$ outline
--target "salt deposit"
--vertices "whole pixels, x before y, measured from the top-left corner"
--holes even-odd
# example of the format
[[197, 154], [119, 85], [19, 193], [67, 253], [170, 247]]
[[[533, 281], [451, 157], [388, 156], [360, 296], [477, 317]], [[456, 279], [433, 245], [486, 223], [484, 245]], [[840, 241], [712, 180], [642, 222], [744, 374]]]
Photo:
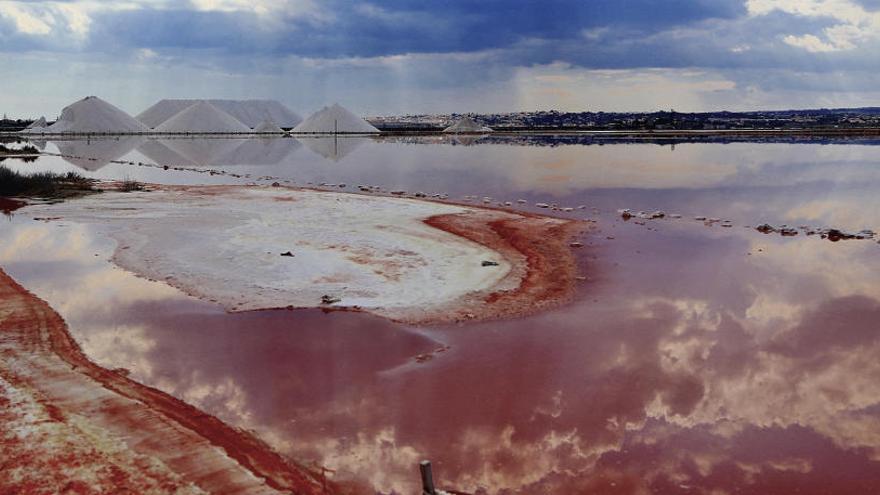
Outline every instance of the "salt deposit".
[[284, 131], [271, 119], [267, 119], [254, 128], [254, 132], [260, 134], [283, 134]]
[[40, 133], [45, 132], [45, 128], [48, 126], [45, 117], [41, 117], [35, 121], [25, 128], [24, 133]]
[[234, 117], [205, 101], [199, 101], [181, 111], [158, 126], [154, 130], [160, 133], [249, 133], [250, 129]]
[[293, 133], [314, 134], [328, 134], [351, 133], [363, 134], [366, 133], [378, 133], [380, 131], [369, 123], [338, 104], [329, 107], [325, 107], [307, 118], [292, 130]]
[[482, 125], [478, 123], [471, 118], [466, 116], [455, 123], [446, 128], [443, 132], [450, 133], [474, 133], [493, 132], [493, 129]]
[[[575, 223], [564, 220], [407, 199], [271, 187], [213, 186], [153, 186], [154, 191], [127, 193], [110, 192], [53, 205], [32, 205], [28, 214], [90, 224], [100, 233], [117, 240], [114, 261], [124, 268], [151, 279], [164, 281], [190, 294], [221, 303], [227, 310], [236, 311], [283, 307], [326, 307], [355, 308], [402, 321], [425, 322], [457, 315], [465, 307], [468, 314], [491, 314], [498, 301], [511, 296], [510, 308], [519, 312], [532, 307], [541, 294], [562, 294], [566, 290], [539, 291], [541, 279], [529, 269], [532, 260], [540, 260], [537, 266], [574, 267], [565, 250], [546, 254], [521, 252], [541, 239], [541, 245], [553, 245], [553, 234]], [[488, 226], [502, 223], [518, 240], [506, 242]], [[553, 273], [553, 284], [566, 278]], [[444, 221], [451, 225], [450, 232], [440, 227]]]
[[95, 96], [89, 96], [66, 107], [62, 111], [61, 118], [43, 131], [48, 134], [90, 134], [94, 133], [107, 134], [126, 134], [147, 132], [149, 130], [144, 125], [113, 105], [106, 102]]
[[203, 100], [189, 99], [163, 99], [141, 113], [135, 118], [151, 128], [155, 128], [181, 111], [198, 102], [205, 101], [226, 112], [250, 128], [255, 128], [263, 121], [270, 120], [282, 127], [292, 128], [303, 120], [300, 116], [276, 100], [236, 100], [214, 99]]

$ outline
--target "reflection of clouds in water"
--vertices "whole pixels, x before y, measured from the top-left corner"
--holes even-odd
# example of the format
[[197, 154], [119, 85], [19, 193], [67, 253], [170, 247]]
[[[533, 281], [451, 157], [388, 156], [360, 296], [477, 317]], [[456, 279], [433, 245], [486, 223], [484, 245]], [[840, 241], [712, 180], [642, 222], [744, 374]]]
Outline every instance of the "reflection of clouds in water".
[[[453, 346], [426, 364], [402, 366], [438, 344], [394, 324], [360, 315], [283, 312], [231, 316], [185, 305], [160, 291], [119, 276], [99, 276], [79, 288], [79, 276], [32, 272], [32, 279], [42, 292], [58, 286], [54, 301], [76, 316], [77, 326], [96, 328], [89, 351], [119, 366], [135, 362], [145, 378], [237, 425], [257, 430], [262, 438], [287, 453], [370, 479], [378, 489], [405, 491], [416, 484], [415, 461], [431, 457], [442, 486], [530, 493], [731, 493], [829, 492], [876, 493], [880, 437], [880, 367], [875, 358], [880, 348], [876, 242], [831, 242], [799, 236], [790, 240], [751, 231], [656, 223], [661, 233], [617, 225], [615, 242], [592, 261], [584, 301], [528, 319], [424, 331]], [[524, 175], [515, 184], [537, 192], [561, 190], [557, 178], [576, 175], [572, 188], [616, 187], [629, 181], [658, 193], [635, 191], [645, 202], [668, 198], [709, 207], [752, 212], [761, 207], [825, 221], [850, 221], [873, 181], [856, 165], [879, 153], [873, 148], [761, 146], [678, 146], [675, 152], [647, 147], [631, 151], [618, 147], [534, 154], [519, 148], [496, 153], [491, 147], [456, 148], [454, 153], [402, 149], [403, 155], [391, 155], [370, 144], [339, 165], [347, 175], [358, 167], [412, 172], [414, 162], [446, 179], [508, 182], [507, 173]], [[0, 250], [0, 262], [16, 255], [34, 264], [38, 250], [45, 242], [57, 260], [80, 263], [94, 255], [91, 241], [45, 233], [58, 227], [39, 224], [48, 231], [24, 233]], [[839, 177], [865, 186], [826, 187]], [[134, 341], [115, 357], [113, 340]], [[781, 186], [766, 198], [761, 183]], [[632, 174], [611, 170], [635, 163]], [[719, 197], [716, 184], [733, 185]], [[102, 273], [98, 261], [88, 269]]]
[[[115, 317], [117, 308], [126, 306], [136, 301], [160, 301], [177, 297], [177, 291], [163, 284], [144, 280], [116, 268], [106, 261], [113, 249], [112, 242], [98, 240], [86, 226], [55, 222], [41, 223], [15, 220], [12, 224], [4, 226], [4, 238], [8, 241], [0, 251], [0, 265], [33, 292], [45, 300], [64, 317], [81, 346], [90, 358], [107, 367], [126, 367], [141, 379], [151, 376], [152, 366], [149, 353], [155, 346], [155, 342], [148, 334], [147, 327], [138, 322], [127, 323]], [[88, 332], [77, 332], [85, 326]], [[49, 270], [40, 270], [43, 265]]]
[[72, 226], [62, 229], [57, 228], [55, 224], [39, 223], [26, 223], [24, 224], [4, 225], [4, 241], [0, 248], [0, 262], [32, 262], [50, 259], [55, 260], [80, 260], [85, 252], [91, 245], [85, 226]]
[[[863, 191], [858, 191], [854, 195], [840, 195], [832, 199], [821, 199], [809, 200], [794, 206], [783, 214], [783, 218], [791, 222], [807, 221], [814, 225], [835, 227], [840, 226], [853, 226], [849, 228], [869, 228], [880, 229], [880, 218], [876, 217], [874, 212], [880, 211], [880, 198], [875, 194], [857, 194]], [[873, 184], [866, 187], [875, 187]]]

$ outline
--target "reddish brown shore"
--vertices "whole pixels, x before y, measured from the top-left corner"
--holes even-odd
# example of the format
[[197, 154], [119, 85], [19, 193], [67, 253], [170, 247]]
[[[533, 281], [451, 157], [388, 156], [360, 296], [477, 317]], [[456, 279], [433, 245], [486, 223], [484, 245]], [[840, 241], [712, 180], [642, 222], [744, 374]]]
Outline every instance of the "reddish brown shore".
[[0, 494], [103, 493], [205, 493], [260, 494], [283, 493], [314, 494], [336, 492], [336, 486], [325, 486], [315, 474], [284, 459], [250, 434], [233, 428], [179, 400], [126, 378], [123, 374], [101, 368], [87, 358], [69, 334], [62, 318], [46, 303], [33, 295], [0, 270], [0, 447]]
[[424, 220], [428, 225], [468, 239], [500, 253], [514, 268], [508, 275], [509, 283], [498, 284], [509, 288], [471, 293], [457, 302], [448, 311], [419, 318], [418, 323], [440, 323], [470, 319], [492, 319], [521, 317], [558, 306], [571, 300], [574, 294], [577, 274], [577, 265], [570, 244], [573, 237], [586, 229], [587, 223], [572, 220], [548, 222], [548, 217], [517, 212], [515, 216], [498, 217], [495, 209], [483, 209], [460, 214], [437, 215]]

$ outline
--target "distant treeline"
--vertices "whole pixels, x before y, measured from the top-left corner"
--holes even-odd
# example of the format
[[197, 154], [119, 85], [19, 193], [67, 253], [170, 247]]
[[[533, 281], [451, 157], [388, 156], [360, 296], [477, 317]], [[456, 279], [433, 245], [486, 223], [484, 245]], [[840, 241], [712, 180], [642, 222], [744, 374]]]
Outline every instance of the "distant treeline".
[[710, 112], [677, 112], [673, 110], [652, 112], [569, 112], [549, 111], [479, 114], [409, 115], [371, 119], [372, 123], [382, 130], [435, 130], [467, 116], [482, 124], [497, 130], [679, 130], [735, 130], [768, 129], [852, 129], [880, 127], [880, 107], [792, 110], [733, 112], [726, 111]]
[[34, 120], [16, 119], [15, 120], [6, 118], [8, 119], [0, 119], [0, 132], [12, 132], [19, 131], [25, 129], [29, 125], [34, 122]]

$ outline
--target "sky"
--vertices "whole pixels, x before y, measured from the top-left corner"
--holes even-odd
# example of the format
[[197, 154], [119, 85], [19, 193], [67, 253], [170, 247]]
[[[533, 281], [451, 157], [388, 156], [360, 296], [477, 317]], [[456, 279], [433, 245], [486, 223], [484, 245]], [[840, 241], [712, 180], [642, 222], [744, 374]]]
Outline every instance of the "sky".
[[0, 111], [13, 116], [54, 118], [65, 105], [90, 94], [99, 96], [135, 115], [161, 98], [267, 98], [279, 100], [303, 115], [336, 101], [362, 115], [549, 110], [574, 111], [688, 111], [880, 106], [880, 0], [374, 0], [75, 0], [59, 1], [0, 0]]

